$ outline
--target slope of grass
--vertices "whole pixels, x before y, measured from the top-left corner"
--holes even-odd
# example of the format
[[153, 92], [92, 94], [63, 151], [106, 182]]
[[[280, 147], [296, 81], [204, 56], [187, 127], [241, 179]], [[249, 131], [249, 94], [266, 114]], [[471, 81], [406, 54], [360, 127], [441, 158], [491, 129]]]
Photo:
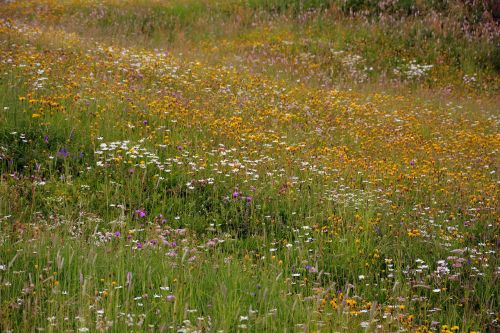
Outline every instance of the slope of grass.
[[498, 330], [498, 154], [500, 147], [498, 128], [498, 73], [482, 56], [496, 49], [495, 42], [481, 37], [455, 40], [426, 29], [425, 15], [395, 22], [400, 29], [389, 34], [385, 22], [367, 22], [371, 12], [345, 17], [340, 3], [316, 1], [291, 2], [131, 1], [30, 1], [1, 3], [0, 48], [0, 331], [52, 331], [269, 332], [288, 331], [461, 332]]

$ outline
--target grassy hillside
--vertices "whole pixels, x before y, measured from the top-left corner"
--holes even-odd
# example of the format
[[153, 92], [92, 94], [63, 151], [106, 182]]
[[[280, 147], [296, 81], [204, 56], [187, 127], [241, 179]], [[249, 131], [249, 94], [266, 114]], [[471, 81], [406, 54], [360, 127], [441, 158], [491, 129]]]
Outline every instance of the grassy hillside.
[[272, 57], [272, 65], [258, 66], [260, 70], [284, 71], [289, 75], [301, 70], [297, 77], [309, 77], [304, 71], [313, 71], [314, 80], [324, 85], [355, 81], [390, 84], [404, 82], [444, 90], [477, 90], [495, 92], [499, 90], [498, 75], [500, 68], [500, 27], [498, 21], [500, 10], [494, 1], [436, 1], [422, 2], [407, 0], [379, 2], [362, 0], [336, 1], [309, 0], [305, 1], [243, 1], [239, 0], [218, 2], [204, 1], [67, 1], [56, 1], [14, 2], [4, 6], [7, 15], [58, 26], [85, 36], [127, 45], [131, 43], [153, 48], [164, 47], [181, 51], [198, 50], [189, 54], [200, 56], [199, 48], [205, 46], [202, 58], [209, 54], [219, 62], [232, 60], [220, 58], [228, 54], [251, 62], [255, 57], [267, 61]]
[[498, 281], [499, 211], [499, 116], [498, 11], [494, 2], [452, 1], [246, 1], [49, 0], [0, 2], [0, 331], [229, 332], [494, 332], [500, 329]]

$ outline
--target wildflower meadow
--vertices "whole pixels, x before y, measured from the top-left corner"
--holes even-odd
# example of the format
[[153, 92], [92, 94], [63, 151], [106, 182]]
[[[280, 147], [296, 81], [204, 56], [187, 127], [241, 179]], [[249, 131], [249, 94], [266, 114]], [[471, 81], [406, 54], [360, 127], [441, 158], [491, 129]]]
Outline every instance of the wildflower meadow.
[[0, 0], [0, 332], [500, 332], [499, 278], [500, 218], [500, 7], [496, 1], [240, 0]]

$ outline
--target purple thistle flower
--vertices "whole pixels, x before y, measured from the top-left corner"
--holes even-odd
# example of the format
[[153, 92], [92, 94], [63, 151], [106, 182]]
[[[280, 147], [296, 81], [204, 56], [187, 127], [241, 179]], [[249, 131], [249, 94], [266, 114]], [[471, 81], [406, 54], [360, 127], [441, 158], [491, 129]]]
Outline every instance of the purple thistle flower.
[[166, 296], [166, 300], [169, 302], [171, 302], [175, 301], [175, 296], [172, 294], [170, 294]]
[[49, 143], [49, 139], [48, 135], [44, 135], [44, 143], [48, 144]]
[[142, 209], [139, 209], [135, 211], [136, 215], [140, 218], [142, 218], [146, 217], [146, 213], [145, 209], [141, 208]]
[[117, 237], [120, 237], [121, 236], [121, 232], [120, 231], [116, 231], [114, 235]]
[[232, 197], [234, 198], [238, 198], [239, 196], [239, 195], [238, 191], [234, 191], [236, 192], [233, 192]]

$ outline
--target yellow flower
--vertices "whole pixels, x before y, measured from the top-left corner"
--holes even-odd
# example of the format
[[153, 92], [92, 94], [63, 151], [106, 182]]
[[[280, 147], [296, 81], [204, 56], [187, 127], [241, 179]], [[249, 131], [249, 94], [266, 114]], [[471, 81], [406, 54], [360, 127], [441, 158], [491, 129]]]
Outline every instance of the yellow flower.
[[353, 299], [348, 299], [347, 298], [346, 303], [349, 307], [355, 306], [357, 302]]
[[417, 229], [413, 229], [409, 231], [408, 230], [407, 235], [410, 237], [417, 237], [421, 235], [421, 232]]

